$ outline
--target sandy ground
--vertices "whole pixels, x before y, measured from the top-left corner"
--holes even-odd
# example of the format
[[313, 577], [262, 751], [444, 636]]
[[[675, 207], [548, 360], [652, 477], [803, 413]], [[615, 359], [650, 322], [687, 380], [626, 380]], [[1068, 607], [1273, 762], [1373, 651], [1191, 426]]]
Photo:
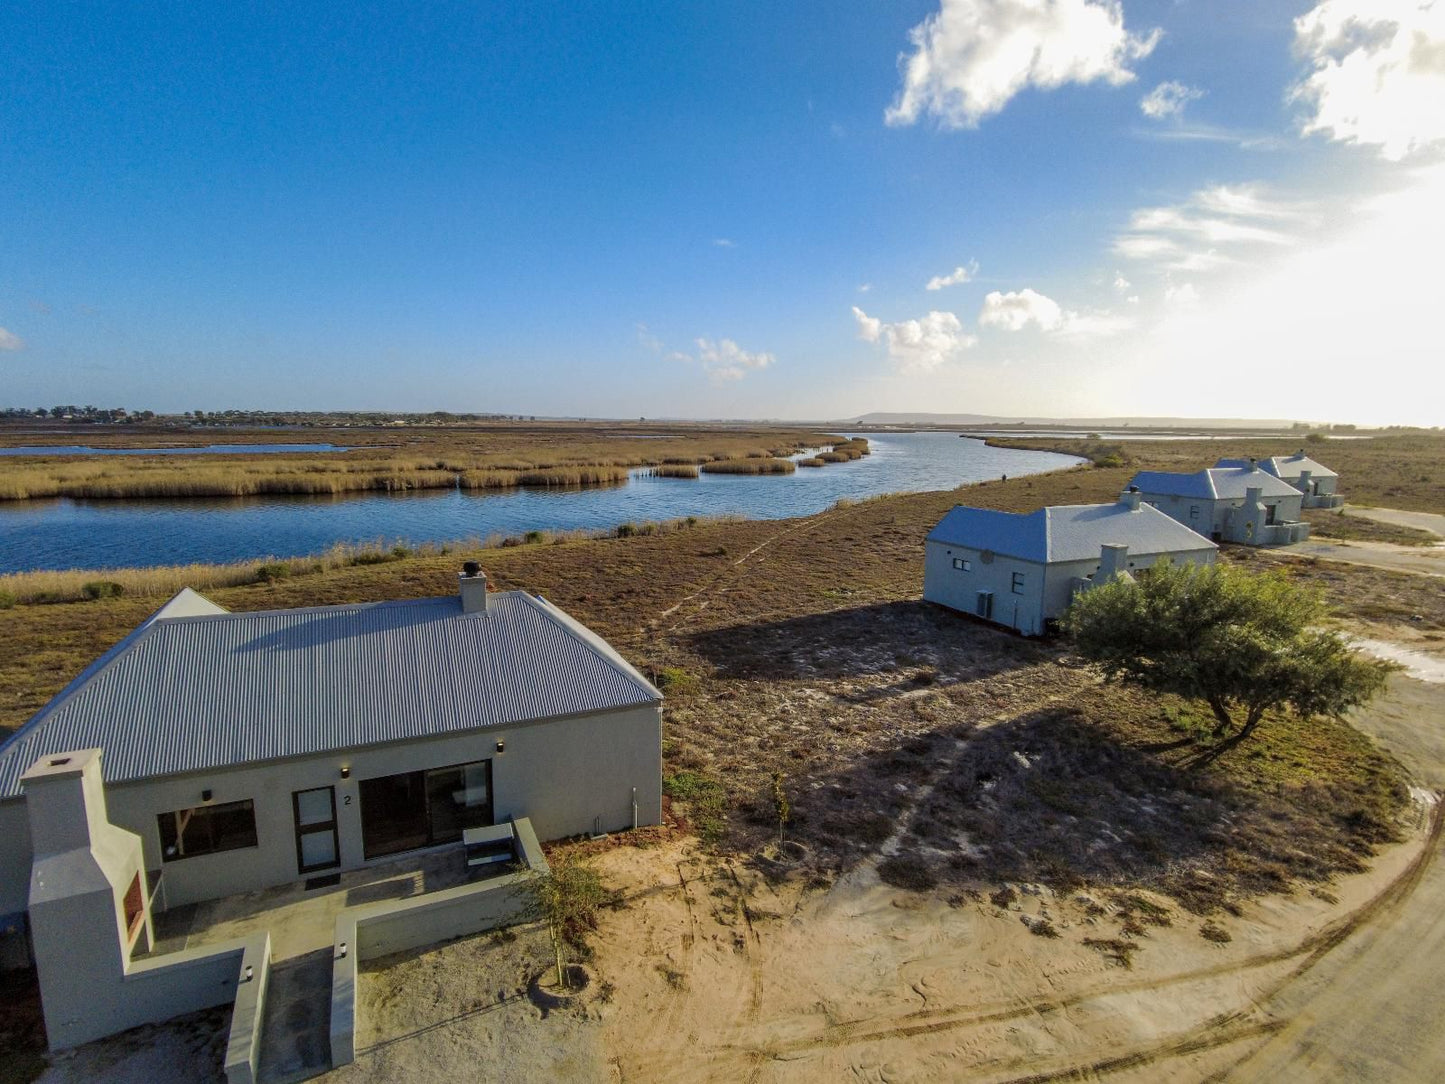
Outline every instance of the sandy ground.
[[1387, 570], [1434, 576], [1445, 576], [1445, 546], [1422, 547], [1397, 545], [1381, 542], [1347, 541], [1327, 541], [1320, 539], [1310, 539], [1300, 543], [1270, 551], [1285, 556], [1299, 558], [1316, 558], [1370, 566]]

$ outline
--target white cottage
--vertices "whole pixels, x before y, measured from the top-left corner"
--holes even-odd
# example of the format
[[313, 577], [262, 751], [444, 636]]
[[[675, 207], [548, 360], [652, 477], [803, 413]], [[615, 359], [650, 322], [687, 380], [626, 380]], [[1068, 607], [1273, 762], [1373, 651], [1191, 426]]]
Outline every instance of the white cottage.
[[1126, 493], [1117, 504], [1054, 506], [1023, 514], [956, 505], [929, 534], [925, 549], [924, 599], [1034, 635], [1045, 632], [1046, 623], [1063, 615], [1077, 591], [1162, 561], [1212, 563], [1218, 546], [1142, 501], [1138, 493]]
[[149, 895], [163, 908], [364, 867], [397, 854], [457, 842], [465, 830], [528, 817], [542, 839], [659, 823], [661, 815], [661, 693], [602, 639], [544, 599], [518, 591], [487, 593], [486, 578], [471, 565], [451, 597], [233, 614], [186, 589], [75, 679], [0, 749], [0, 917], [24, 914], [31, 894], [32, 836], [22, 777], [37, 763], [81, 749], [102, 750], [104, 804], [112, 824], [140, 839]]
[[1138, 490], [1145, 502], [1213, 540], [1258, 546], [1294, 544], [1308, 537], [1309, 525], [1300, 521], [1303, 496], [1294, 486], [1248, 463], [1241, 467], [1217, 467], [1190, 473], [1144, 471], [1134, 475], [1129, 488]]
[[1343, 497], [1337, 493], [1338, 474], [1306, 455], [1302, 447], [1294, 455], [1269, 457], [1262, 460], [1219, 459], [1216, 468], [1238, 468], [1258, 466], [1263, 471], [1290, 484], [1302, 494], [1302, 508], [1338, 508], [1344, 504]]

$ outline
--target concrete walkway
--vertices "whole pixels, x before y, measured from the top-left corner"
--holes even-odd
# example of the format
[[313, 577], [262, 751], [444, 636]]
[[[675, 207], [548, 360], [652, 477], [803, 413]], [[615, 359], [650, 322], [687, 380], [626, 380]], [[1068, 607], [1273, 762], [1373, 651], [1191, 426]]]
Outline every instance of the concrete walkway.
[[1440, 514], [1363, 506], [1345, 505], [1342, 509], [1346, 514], [1396, 526], [1411, 528], [1432, 533], [1445, 539], [1445, 515]]

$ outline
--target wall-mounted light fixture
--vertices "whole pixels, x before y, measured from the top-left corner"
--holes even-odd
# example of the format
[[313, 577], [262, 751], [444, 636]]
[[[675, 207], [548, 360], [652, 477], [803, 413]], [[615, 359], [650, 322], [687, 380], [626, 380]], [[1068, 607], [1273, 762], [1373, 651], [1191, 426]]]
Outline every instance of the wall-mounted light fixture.
[[243, 981], [248, 982], [252, 981], [254, 976], [254, 969], [252, 965], [247, 965], [245, 969]]
[[347, 956], [348, 948], [347, 942], [342, 941], [339, 946], [338, 958], [344, 958]]
[[351, 770], [349, 766], [342, 766], [340, 769], [340, 777], [343, 779], [350, 779]]
[[203, 803], [208, 803], [212, 801], [213, 793], [212, 789], [205, 789], [202, 791], [201, 798]]
[[505, 744], [504, 740], [497, 740], [495, 747], [496, 753], [501, 754], [505, 752]]

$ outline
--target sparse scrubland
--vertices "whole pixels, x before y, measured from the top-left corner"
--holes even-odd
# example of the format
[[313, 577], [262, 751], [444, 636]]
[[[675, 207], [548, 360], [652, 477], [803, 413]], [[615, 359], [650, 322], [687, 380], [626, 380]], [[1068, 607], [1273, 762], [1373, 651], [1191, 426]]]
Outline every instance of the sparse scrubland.
[[[1305, 881], [1324, 887], [1335, 875], [1360, 869], [1379, 845], [1394, 838], [1407, 798], [1400, 766], [1343, 722], [1276, 713], [1247, 741], [1225, 746], [1211, 736], [1212, 721], [1184, 700], [1102, 685], [1062, 641], [1028, 641], [920, 601], [924, 535], [956, 501], [1014, 511], [1113, 499], [1135, 468], [1134, 464], [975, 484], [952, 492], [895, 495], [854, 502], [799, 520], [626, 525], [604, 538], [530, 536], [438, 549], [294, 562], [287, 575], [262, 575], [259, 568], [82, 574], [65, 591], [78, 602], [43, 606], [22, 576], [0, 583], [17, 601], [0, 613], [0, 723], [16, 727], [98, 654], [135, 626], [172, 587], [188, 581], [238, 611], [449, 593], [460, 560], [477, 557], [497, 587], [540, 592], [595, 628], [666, 689], [664, 752], [669, 814], [721, 852], [761, 849], [777, 838], [776, 776], [791, 804], [786, 836], [806, 851], [805, 875], [823, 884], [886, 847], [885, 875], [917, 886], [1037, 881], [1062, 889], [1083, 885], [1165, 893], [1200, 915], [1231, 909], [1240, 899]], [[1420, 592], [1416, 576], [1230, 549], [1224, 559], [1284, 569], [1299, 582], [1323, 585], [1337, 618], [1408, 627], [1415, 636], [1445, 633], [1445, 593]], [[1355, 460], [1318, 451], [1354, 488], [1354, 463], [1374, 456], [1354, 449]], [[1182, 467], [1207, 465], [1222, 448], [1196, 441]], [[122, 584], [124, 593], [85, 598], [84, 583], [102, 579]], [[145, 589], [126, 576], [162, 577]]]

